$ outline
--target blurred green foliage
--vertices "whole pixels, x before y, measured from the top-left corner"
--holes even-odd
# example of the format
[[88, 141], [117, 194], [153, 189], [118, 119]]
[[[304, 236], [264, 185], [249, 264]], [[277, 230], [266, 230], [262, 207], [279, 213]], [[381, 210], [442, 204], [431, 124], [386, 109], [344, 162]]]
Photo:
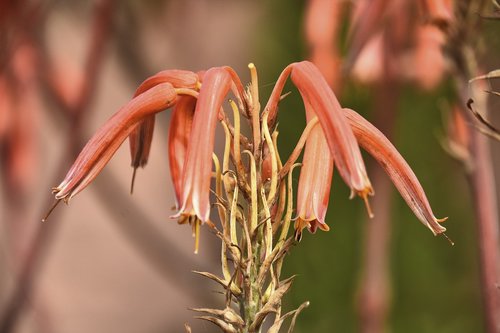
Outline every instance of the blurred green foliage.
[[[452, 246], [442, 237], [433, 237], [430, 231], [419, 222], [395, 190], [393, 196], [391, 258], [391, 276], [392, 304], [386, 331], [395, 333], [428, 332], [483, 332], [474, 224], [465, 176], [460, 165], [446, 154], [440, 142], [444, 136], [442, 102], [453, 98], [451, 83], [445, 83], [433, 93], [420, 92], [411, 87], [404, 87], [400, 98], [394, 143], [412, 167], [425, 189], [437, 217], [449, 216], [447, 233], [456, 245]], [[331, 228], [330, 232], [305, 233], [302, 241], [292, 252], [285, 266], [286, 275], [298, 274], [291, 292], [287, 297], [286, 309], [295, 308], [308, 299], [312, 304], [299, 316], [296, 332], [358, 332], [358, 319], [356, 313], [356, 299], [359, 287], [365, 224], [369, 223], [361, 199], [348, 200], [349, 190], [335, 173], [327, 220]], [[267, 2], [257, 36], [266, 36], [255, 42], [259, 49], [259, 55], [255, 62], [260, 71], [262, 101], [267, 97], [281, 70], [289, 63], [306, 58], [302, 29], [304, 2], [277, 0]], [[293, 94], [280, 104], [281, 113], [279, 117], [280, 149], [282, 156], [288, 156], [304, 127], [303, 106], [295, 89], [288, 85]], [[369, 89], [349, 85], [340, 99], [343, 105], [353, 108], [370, 119], [373, 97]], [[293, 178], [298, 181], [299, 171]], [[374, 162], [367, 158], [367, 163]]]

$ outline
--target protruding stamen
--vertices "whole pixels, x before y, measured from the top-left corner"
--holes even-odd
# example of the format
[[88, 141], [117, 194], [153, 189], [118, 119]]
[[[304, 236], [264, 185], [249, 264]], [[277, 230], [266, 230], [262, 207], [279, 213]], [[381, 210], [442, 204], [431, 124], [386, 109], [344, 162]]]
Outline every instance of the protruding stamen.
[[61, 199], [59, 199], [54, 202], [56, 203], [54, 203], [46, 214], [44, 218], [42, 218], [41, 222], [46, 222], [48, 218], [57, 206], [60, 203]]
[[134, 190], [134, 186], [136, 174], [137, 169], [135, 166], [133, 169], [132, 179], [131, 177], [130, 193], [132, 195]]
[[373, 218], [374, 216], [374, 215], [371, 208], [368, 197], [368, 193], [364, 192], [359, 195], [362, 197], [362, 198], [365, 204], [365, 205], [369, 218]]
[[441, 233], [448, 241], [453, 247], [455, 244], [444, 232], [442, 233]]
[[201, 222], [197, 217], [194, 222], [194, 230], [195, 244], [195, 248], [194, 253], [197, 254], [198, 254], [199, 245], [200, 227]]

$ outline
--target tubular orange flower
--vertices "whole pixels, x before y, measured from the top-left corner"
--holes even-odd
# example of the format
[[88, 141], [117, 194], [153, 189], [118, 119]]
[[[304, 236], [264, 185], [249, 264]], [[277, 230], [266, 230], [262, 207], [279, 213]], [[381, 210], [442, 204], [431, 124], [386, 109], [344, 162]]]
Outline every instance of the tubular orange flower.
[[177, 208], [180, 208], [179, 204], [181, 199], [184, 162], [185, 162], [188, 145], [190, 137], [196, 103], [196, 98], [189, 96], [180, 96], [177, 103], [172, 112], [169, 128], [168, 137], [168, 150], [170, 171], [172, 182], [174, 186]]
[[443, 222], [447, 219], [437, 219], [434, 215], [424, 191], [413, 171], [397, 150], [385, 136], [381, 132], [365, 119], [353, 110], [344, 108], [344, 112], [360, 145], [370, 154], [375, 158], [384, 169], [408, 205], [420, 221], [432, 231], [434, 235], [442, 233], [447, 230], [438, 223]]
[[[324, 231], [328, 231], [329, 227], [325, 222], [325, 218], [329, 200], [331, 184], [333, 173], [334, 161], [331, 154], [324, 134], [320, 126], [315, 126], [309, 135], [305, 148], [298, 186], [297, 199], [297, 218], [295, 224], [295, 228], [299, 234], [305, 226], [313, 233], [319, 228]], [[306, 113], [308, 122], [315, 116], [309, 104], [306, 104]]]
[[186, 216], [195, 215], [203, 222], [209, 221], [210, 209], [209, 197], [212, 166], [212, 155], [214, 147], [214, 137], [217, 120], [217, 116], [227, 94], [233, 82], [231, 78], [231, 74], [224, 68], [211, 68], [204, 74], [203, 83], [200, 90], [196, 106], [188, 148], [184, 165], [182, 182], [183, 186], [179, 212], [176, 216]]
[[[129, 140], [131, 156], [131, 163], [133, 168], [144, 167], [147, 163], [154, 131], [155, 116], [154, 114], [147, 117], [140, 122], [129, 135]], [[169, 83], [175, 88], [183, 88], [196, 89], [200, 83], [198, 75], [194, 72], [183, 70], [164, 70], [146, 79], [137, 89], [134, 95], [134, 98], [155, 86], [162, 83]]]
[[168, 108], [172, 106], [176, 99], [177, 95], [173, 86], [169, 83], [163, 83], [156, 86], [134, 98], [109, 119], [90, 140], [81, 152], [61, 184], [53, 190], [57, 200], [63, 199], [67, 202], [74, 196], [86, 187], [98, 174], [111, 158], [116, 151], [126, 138], [140, 121], [146, 117]]
[[277, 82], [266, 107], [269, 112], [269, 122], [272, 126], [276, 120], [277, 106], [281, 92], [284, 86], [286, 79], [290, 75], [293, 83], [296, 85], [305, 103], [310, 104], [318, 118], [340, 175], [350, 188], [366, 200], [367, 195], [373, 195], [373, 190], [369, 181], [357, 142], [337, 99], [318, 69], [310, 62], [304, 61], [299, 63], [294, 63], [286, 67], [280, 76]]

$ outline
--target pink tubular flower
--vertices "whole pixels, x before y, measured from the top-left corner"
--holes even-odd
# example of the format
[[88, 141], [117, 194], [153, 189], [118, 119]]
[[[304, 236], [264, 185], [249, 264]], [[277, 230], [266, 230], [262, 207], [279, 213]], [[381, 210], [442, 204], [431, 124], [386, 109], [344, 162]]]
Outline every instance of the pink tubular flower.
[[[373, 126], [352, 110], [342, 108], [320, 72], [312, 63], [306, 61], [289, 65], [281, 74], [268, 102], [262, 117], [256, 116], [264, 131], [267, 147], [253, 144], [264, 151], [264, 160], [257, 170], [266, 180], [268, 175], [272, 180], [268, 190], [261, 184], [262, 195], [269, 197], [272, 203], [275, 198], [278, 179], [287, 174], [305, 144], [303, 166], [300, 176], [297, 203], [296, 231], [299, 236], [305, 227], [314, 232], [319, 228], [325, 231], [329, 229], [325, 222], [334, 163], [343, 179], [352, 191], [365, 199], [373, 193], [357, 142], [381, 163], [408, 204], [418, 218], [436, 234], [446, 231], [433, 214], [424, 192], [410, 168], [389, 141]], [[54, 189], [56, 199], [68, 201], [87, 186], [99, 173], [127, 137], [132, 137], [131, 147], [132, 155], [146, 159], [153, 128], [145, 125], [156, 113], [175, 105], [169, 130], [168, 151], [172, 180], [175, 190], [179, 223], [190, 223], [196, 237], [196, 250], [198, 246], [199, 226], [210, 219], [210, 186], [212, 175], [212, 162], [217, 121], [228, 122], [227, 117], [223, 112], [222, 105], [230, 89], [234, 93], [245, 116], [253, 121], [258, 108], [254, 108], [252, 100], [244, 96], [243, 86], [235, 72], [230, 67], [215, 67], [200, 75], [184, 71], [164, 71], [145, 81], [136, 92], [136, 96], [105, 123], [86, 145], [60, 185]], [[289, 75], [299, 91], [305, 104], [308, 126], [292, 155], [279, 171], [276, 167], [277, 160], [271, 160], [271, 167], [266, 166], [266, 157], [275, 157], [268, 127], [272, 128], [276, 121], [277, 108], [283, 86]], [[252, 187], [252, 204], [258, 204], [254, 197], [258, 184], [254, 181]], [[243, 188], [248, 175], [243, 164], [241, 172]], [[288, 209], [291, 218], [292, 207]]]
[[[333, 173], [334, 161], [331, 154], [323, 131], [320, 126], [315, 126], [309, 135], [305, 148], [298, 186], [297, 199], [297, 218], [295, 224], [295, 228], [299, 234], [302, 229], [306, 227], [313, 233], [319, 228], [324, 231], [328, 231], [329, 227], [325, 222], [325, 218], [329, 200], [331, 184]], [[309, 104], [306, 104], [306, 114], [309, 122], [315, 115]]]
[[[129, 135], [129, 140], [131, 156], [132, 161], [131, 162], [133, 168], [144, 167], [147, 163], [154, 131], [155, 116], [154, 114], [147, 117], [140, 122]], [[159, 84], [164, 83], [169, 83], [175, 88], [181, 88], [196, 89], [200, 83], [198, 75], [194, 72], [183, 70], [164, 70], [146, 79], [137, 89], [134, 95], [134, 97], [139, 95]]]
[[272, 126], [276, 119], [278, 101], [286, 80], [289, 75], [299, 91], [305, 103], [311, 106], [318, 118], [340, 175], [351, 189], [366, 200], [367, 196], [373, 194], [373, 192], [357, 142], [337, 99], [318, 69], [310, 62], [304, 61], [299, 63], [294, 63], [286, 67], [280, 76], [277, 82], [266, 107], [269, 112], [269, 122]]
[[181, 96], [173, 110], [170, 121], [168, 136], [168, 149], [170, 172], [172, 181], [174, 188], [177, 208], [180, 208], [179, 204], [181, 199], [184, 163], [185, 162], [191, 131], [196, 103], [196, 98], [189, 96]]
[[63, 181], [58, 187], [54, 188], [55, 198], [59, 200], [63, 199], [67, 202], [74, 196], [86, 187], [98, 174], [111, 158], [119, 147], [139, 122], [146, 117], [171, 107], [175, 101], [177, 96], [175, 90], [170, 83], [163, 83], [156, 86], [134, 98], [109, 119], [90, 140], [79, 155]]
[[210, 213], [210, 204], [209, 200], [212, 165], [212, 155], [214, 147], [214, 136], [218, 113], [233, 82], [230, 74], [225, 68], [211, 68], [204, 74], [203, 83], [200, 90], [196, 106], [189, 143], [183, 170], [182, 184], [183, 184], [180, 206], [180, 210], [176, 216], [186, 216], [195, 215], [203, 222], [208, 222]]
[[433, 213], [424, 191], [417, 178], [407, 163], [397, 150], [385, 136], [369, 122], [353, 110], [348, 109], [344, 109], [344, 112], [349, 121], [355, 135], [360, 145], [371, 155], [377, 160], [387, 173], [405, 201], [420, 221], [432, 231], [434, 235], [442, 233], [447, 230], [438, 223], [443, 222], [447, 219], [437, 219]]

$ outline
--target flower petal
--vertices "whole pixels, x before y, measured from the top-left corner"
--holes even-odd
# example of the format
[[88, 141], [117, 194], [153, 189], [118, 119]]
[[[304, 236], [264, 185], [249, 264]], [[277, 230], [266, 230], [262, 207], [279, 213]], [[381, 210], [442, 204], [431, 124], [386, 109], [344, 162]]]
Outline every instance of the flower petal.
[[[147, 163], [154, 131], [155, 115], [153, 114], [140, 122], [129, 135], [129, 140], [131, 156], [131, 164], [133, 168], [144, 167]], [[164, 70], [146, 79], [137, 89], [134, 95], [134, 98], [155, 86], [162, 83], [169, 83], [175, 88], [187, 88], [196, 89], [199, 84], [199, 78], [197, 74], [191, 71], [179, 70]]]
[[299, 91], [305, 103], [310, 104], [318, 118], [341, 176], [349, 187], [365, 199], [367, 195], [373, 194], [373, 190], [366, 174], [366, 170], [355, 138], [336, 97], [315, 65], [308, 61], [297, 63], [292, 63], [283, 70], [277, 81], [266, 106], [269, 115], [268, 122], [270, 127], [274, 125], [276, 121], [277, 110], [281, 92], [289, 75]]
[[184, 165], [183, 186], [180, 212], [176, 215], [194, 213], [200, 220], [204, 222], [208, 221], [210, 213], [210, 205], [209, 201], [210, 185], [212, 169], [212, 154], [214, 149], [215, 131], [219, 111], [230, 88], [233, 82], [231, 75], [226, 68], [211, 68], [204, 75], [196, 106], [186, 159]]
[[173, 87], [170, 83], [162, 83], [134, 98], [123, 107], [109, 119], [89, 141], [76, 160], [63, 181], [58, 187], [54, 189], [56, 199], [64, 199], [68, 201], [87, 186], [99, 173], [111, 158], [122, 143], [139, 122], [146, 117], [171, 107], [175, 101], [177, 96]]
[[169, 128], [168, 137], [168, 150], [170, 171], [171, 177], [175, 192], [177, 208], [179, 208], [179, 205], [182, 193], [183, 170], [190, 137], [196, 103], [197, 99], [190, 96], [180, 96], [172, 112]]
[[[309, 223], [309, 230], [313, 232], [319, 227], [323, 230], [328, 230], [328, 226], [325, 223], [325, 217], [328, 206], [333, 173], [334, 161], [329, 149], [329, 147], [322, 129], [320, 126], [315, 126], [309, 135], [305, 148], [304, 153], [298, 186], [297, 197], [297, 219]], [[306, 103], [306, 114], [309, 122], [315, 115], [310, 105]], [[301, 224], [299, 221], [296, 227]], [[302, 227], [307, 226], [302, 223]]]
[[319, 120], [328, 143], [339, 173], [349, 187], [364, 198], [373, 192], [357, 142], [339, 103], [333, 92], [317, 68], [310, 62], [306, 61], [294, 64], [291, 76], [292, 80], [299, 90], [305, 103], [309, 103], [317, 116]]
[[434, 215], [424, 191], [413, 171], [397, 150], [385, 136], [369, 122], [353, 110], [344, 108], [343, 110], [349, 121], [355, 135], [360, 145], [377, 160], [387, 173], [402, 196], [419, 220], [425, 225], [436, 235], [444, 232], [447, 229], [443, 227], [437, 222], [442, 222], [446, 219], [437, 219]]

